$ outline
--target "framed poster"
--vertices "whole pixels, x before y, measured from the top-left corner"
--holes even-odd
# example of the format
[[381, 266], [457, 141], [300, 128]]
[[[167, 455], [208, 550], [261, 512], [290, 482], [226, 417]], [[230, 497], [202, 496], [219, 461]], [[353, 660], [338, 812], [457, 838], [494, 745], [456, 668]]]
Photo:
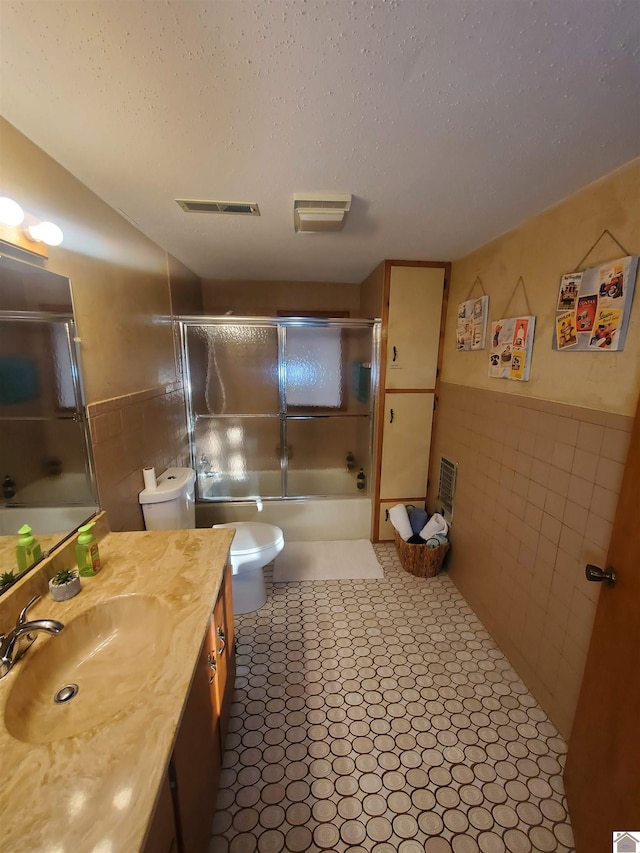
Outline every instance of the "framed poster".
[[458, 309], [456, 333], [456, 349], [460, 351], [470, 351], [481, 350], [485, 349], [489, 299], [488, 294], [484, 296], [459, 303]]
[[553, 348], [560, 351], [621, 351], [624, 347], [637, 274], [638, 256], [627, 256], [583, 271], [562, 276], [556, 307], [553, 341]]
[[491, 323], [491, 341], [489, 373], [490, 377], [524, 381], [529, 381], [535, 323], [535, 316], [531, 315], [500, 319]]

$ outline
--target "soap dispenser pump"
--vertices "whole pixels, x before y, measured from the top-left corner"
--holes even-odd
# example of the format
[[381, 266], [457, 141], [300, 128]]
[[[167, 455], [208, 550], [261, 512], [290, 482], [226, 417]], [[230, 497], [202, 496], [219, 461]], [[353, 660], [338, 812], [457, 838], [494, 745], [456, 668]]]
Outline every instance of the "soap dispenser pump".
[[91, 531], [96, 522], [91, 522], [78, 528], [79, 535], [77, 540], [76, 549], [76, 558], [79, 574], [86, 577], [95, 576], [101, 567], [98, 545]]
[[31, 527], [26, 523], [18, 530], [19, 536], [18, 544], [16, 547], [16, 555], [19, 572], [23, 572], [35, 562], [42, 557], [42, 552], [41, 547], [33, 535]]

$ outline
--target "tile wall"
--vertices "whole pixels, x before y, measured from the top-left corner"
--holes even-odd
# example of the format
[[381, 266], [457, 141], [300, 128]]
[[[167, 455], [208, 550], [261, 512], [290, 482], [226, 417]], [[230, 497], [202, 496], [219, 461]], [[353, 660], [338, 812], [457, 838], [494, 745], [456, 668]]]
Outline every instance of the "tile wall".
[[600, 586], [586, 581], [583, 567], [588, 562], [604, 567], [633, 421], [630, 417], [447, 383], [441, 384], [430, 481], [431, 509], [435, 507], [440, 456], [445, 456], [458, 464], [451, 552], [448, 567], [452, 579], [499, 644], [534, 695], [564, 736], [569, 737], [583, 672]]
[[111, 529], [115, 531], [144, 529], [142, 514], [137, 495], [143, 488], [142, 467], [153, 466], [158, 474], [171, 465], [188, 465], [188, 451], [183, 390], [180, 382], [87, 405], [100, 503], [101, 508], [108, 512]]

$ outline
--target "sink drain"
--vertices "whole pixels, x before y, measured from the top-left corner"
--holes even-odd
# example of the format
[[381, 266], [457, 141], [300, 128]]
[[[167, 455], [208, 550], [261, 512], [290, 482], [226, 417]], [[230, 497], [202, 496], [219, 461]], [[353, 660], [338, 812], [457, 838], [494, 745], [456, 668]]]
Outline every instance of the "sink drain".
[[64, 704], [69, 702], [79, 693], [79, 686], [74, 683], [63, 686], [58, 690], [54, 696], [54, 702], [57, 704]]

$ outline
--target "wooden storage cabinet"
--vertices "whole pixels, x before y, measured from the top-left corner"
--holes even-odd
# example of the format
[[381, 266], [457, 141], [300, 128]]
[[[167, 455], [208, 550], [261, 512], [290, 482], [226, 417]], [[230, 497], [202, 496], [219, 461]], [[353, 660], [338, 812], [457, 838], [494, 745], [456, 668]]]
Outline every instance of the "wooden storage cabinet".
[[205, 853], [208, 849], [215, 806], [235, 679], [234, 631], [231, 592], [231, 568], [226, 566], [222, 584], [204, 640], [178, 732], [168, 772], [167, 786], [171, 782], [172, 807], [170, 818], [167, 814], [167, 791], [162, 787], [143, 853]]
[[374, 313], [381, 297], [382, 340], [380, 390], [377, 413], [377, 463], [372, 514], [372, 537], [374, 541], [393, 540], [393, 528], [386, 516], [386, 511], [399, 502], [423, 505], [426, 499], [431, 443], [443, 333], [446, 289], [450, 266], [446, 263], [386, 261], [363, 283], [363, 303]]
[[389, 277], [386, 368], [383, 386], [387, 389], [435, 389], [440, 337], [441, 317], [445, 276], [445, 268], [401, 265], [391, 265]]
[[434, 392], [427, 393], [389, 393], [385, 395], [384, 426], [381, 461], [380, 488], [380, 500], [420, 499], [425, 493], [428, 471], [434, 401]]
[[164, 777], [160, 793], [158, 797], [152, 821], [148, 831], [143, 853], [178, 853], [177, 831], [175, 822], [171, 788], [170, 787], [169, 770]]

